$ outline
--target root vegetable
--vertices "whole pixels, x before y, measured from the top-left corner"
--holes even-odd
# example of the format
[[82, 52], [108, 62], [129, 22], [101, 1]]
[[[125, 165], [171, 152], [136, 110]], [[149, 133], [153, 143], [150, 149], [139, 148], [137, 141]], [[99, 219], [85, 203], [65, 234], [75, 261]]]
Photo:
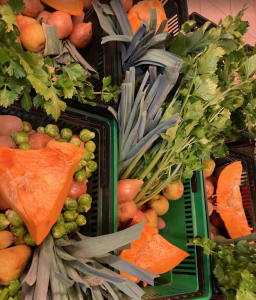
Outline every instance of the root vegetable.
[[92, 7], [92, 1], [94, 0], [84, 0], [84, 10], [86, 10]]
[[167, 185], [162, 191], [163, 194], [165, 198], [167, 198], [169, 200], [177, 200], [181, 198], [183, 194], [184, 190], [184, 187], [181, 181], [179, 180], [177, 180], [172, 183]]
[[207, 179], [205, 181], [206, 190], [207, 198], [209, 198], [213, 195], [214, 191], [214, 187], [212, 183]]
[[166, 224], [164, 220], [162, 218], [158, 217], [157, 220], [158, 218], [158, 222], [157, 229], [160, 230], [164, 228], [165, 228]]
[[212, 203], [208, 201], [208, 215], [211, 216], [213, 212], [213, 207]]
[[28, 137], [29, 137], [37, 132], [35, 130], [31, 130], [31, 131], [27, 133]]
[[219, 229], [216, 227], [211, 223], [210, 224], [210, 231], [213, 235], [214, 237], [220, 235]]
[[137, 211], [137, 209], [136, 204], [132, 201], [124, 203], [121, 204], [118, 204], [118, 221], [124, 223], [131, 221], [131, 219], [133, 219]]
[[81, 195], [86, 193], [87, 191], [87, 184], [88, 180], [87, 179], [82, 182], [77, 182], [73, 180], [68, 196], [69, 197], [75, 198], [76, 199]]
[[41, 133], [36, 133], [32, 135], [29, 138], [28, 144], [33, 148], [31, 149], [38, 149], [45, 148], [48, 143], [48, 142], [52, 140], [52, 138], [45, 134]]
[[209, 168], [208, 169], [204, 169], [204, 174], [205, 178], [206, 178], [212, 175], [212, 174], [214, 170], [216, 165], [214, 161], [215, 160], [210, 159], [208, 160], [203, 160], [203, 164], [205, 164], [209, 166]]
[[132, 201], [135, 198], [139, 191], [141, 187], [144, 182], [142, 180], [134, 179], [126, 179], [118, 181], [118, 187], [117, 185], [118, 193], [117, 198], [118, 200], [118, 204], [120, 204]]
[[152, 199], [148, 201], [148, 205], [150, 208], [154, 208], [158, 216], [162, 216], [163, 215], [168, 211], [169, 207], [169, 203], [167, 199], [161, 195], [157, 195], [152, 198]]
[[69, 37], [70, 42], [78, 49], [83, 49], [85, 48], [91, 43], [92, 39], [92, 23], [90, 22], [88, 23], [78, 23], [74, 25], [71, 33]]
[[0, 136], [0, 147], [9, 147], [7, 148], [15, 149], [16, 147], [16, 145], [13, 140], [10, 136]]
[[85, 13], [83, 11], [82, 14], [79, 16], [72, 16], [72, 21], [74, 26], [75, 25], [79, 23], [82, 23], [84, 20]]
[[69, 36], [72, 31], [73, 25], [72, 20], [70, 15], [61, 11], [56, 11], [51, 14], [47, 21], [47, 24], [57, 26], [58, 31], [59, 39], [63, 39]]
[[209, 181], [213, 184], [214, 188], [214, 192], [216, 190], [217, 186], [217, 178], [213, 176], [210, 176], [206, 179]]
[[122, 4], [126, 13], [132, 8], [133, 4], [133, 0], [120, 0], [120, 1]]
[[31, 248], [25, 245], [19, 245], [13, 247], [1, 250], [0, 251], [0, 285], [9, 285], [11, 281], [19, 279], [25, 268], [31, 256], [32, 253]]
[[216, 211], [214, 211], [211, 216], [211, 222], [215, 227], [219, 228], [223, 228], [225, 227], [225, 223], [224, 222], [220, 216]]
[[144, 213], [146, 216], [148, 220], [148, 224], [146, 225], [153, 227], [153, 228], [157, 228], [158, 224], [158, 221], [157, 214], [154, 208], [150, 208], [152, 209], [149, 209], [145, 211], [144, 212]]
[[46, 23], [47, 23], [48, 20], [51, 14], [50, 12], [46, 11], [42, 11], [37, 15], [36, 19], [39, 23], [39, 19], [42, 17], [43, 18], [43, 22]]
[[35, 18], [39, 12], [41, 8], [41, 4], [40, 0], [23, 0], [24, 3], [26, 7], [24, 11], [21, 12], [22, 15], [30, 17]]
[[135, 215], [132, 220], [131, 220], [128, 222], [124, 224], [123, 224], [125, 228], [131, 227], [132, 226], [138, 223], [138, 220], [144, 221], [145, 220], [146, 225], [148, 222], [148, 221], [145, 214], [142, 211], [138, 210], [137, 211]]
[[13, 133], [24, 130], [23, 129], [23, 124], [21, 120], [21, 119], [15, 116], [5, 115], [1, 115], [0, 118], [0, 136], [11, 136]]
[[0, 231], [0, 250], [7, 248], [13, 243], [14, 239], [14, 235], [9, 231]]

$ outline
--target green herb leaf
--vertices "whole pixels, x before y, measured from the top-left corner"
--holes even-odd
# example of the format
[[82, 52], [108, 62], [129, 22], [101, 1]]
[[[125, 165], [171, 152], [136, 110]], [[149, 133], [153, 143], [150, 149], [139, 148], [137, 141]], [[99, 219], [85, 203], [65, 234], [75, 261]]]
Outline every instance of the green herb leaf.
[[17, 24], [16, 21], [15, 17], [13, 13], [12, 8], [8, 5], [1, 5], [0, 7], [0, 11], [1, 19], [6, 22], [7, 26], [7, 32], [8, 32], [14, 29], [13, 26], [15, 24]]
[[111, 83], [111, 76], [109, 76], [105, 78], [105, 76], [102, 81], [103, 85], [102, 90], [104, 91], [106, 87], [110, 85]]
[[18, 95], [16, 91], [12, 91], [8, 90], [6, 84], [3, 89], [0, 90], [0, 106], [2, 106], [6, 108], [12, 104], [13, 104], [15, 100], [18, 100]]
[[7, 71], [10, 76], [14, 76], [13, 75], [17, 78], [21, 78], [26, 76], [26, 74], [23, 68], [19, 62], [14, 60], [11, 60], [8, 68]]
[[7, 3], [11, 8], [12, 10], [14, 15], [16, 15], [20, 12], [24, 11], [26, 7], [23, 1], [21, 0], [11, 0]]
[[19, 280], [14, 280], [16, 281], [11, 281], [9, 287], [9, 293], [12, 297], [16, 295], [20, 290], [21, 289], [21, 285]]

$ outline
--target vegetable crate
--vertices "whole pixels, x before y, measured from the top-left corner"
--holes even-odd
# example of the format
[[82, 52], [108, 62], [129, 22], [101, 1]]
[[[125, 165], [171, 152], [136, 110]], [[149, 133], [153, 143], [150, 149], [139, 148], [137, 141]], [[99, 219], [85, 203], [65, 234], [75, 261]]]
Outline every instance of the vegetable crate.
[[51, 117], [46, 115], [43, 110], [37, 109], [33, 109], [29, 112], [24, 111], [18, 104], [7, 108], [0, 107], [0, 115], [14, 115], [20, 118], [24, 121], [30, 122], [34, 130], [40, 126], [45, 126], [48, 124], [56, 124], [60, 129], [69, 127], [77, 135], [82, 129], [86, 128], [95, 133], [94, 141], [96, 145], [95, 156], [95, 160], [98, 164], [98, 169], [92, 175], [87, 184], [88, 193], [92, 196], [92, 205], [90, 210], [86, 213], [87, 225], [81, 228], [81, 233], [88, 236], [94, 236], [112, 233], [116, 227], [116, 221], [113, 216], [113, 212], [116, 211], [116, 205], [117, 189], [117, 126], [115, 120], [110, 121], [103, 117], [84, 112], [71, 108], [67, 108], [66, 112], [60, 116], [56, 123]]
[[162, 216], [167, 226], [159, 232], [163, 237], [176, 246], [186, 251], [191, 255], [170, 272], [166, 273], [155, 279], [155, 286], [149, 286], [142, 289], [146, 292], [142, 297], [143, 300], [150, 299], [210, 299], [212, 293], [211, 288], [210, 258], [203, 254], [202, 249], [191, 246], [186, 246], [188, 240], [199, 236], [208, 237], [207, 220], [207, 213], [204, 194], [203, 178], [201, 172], [197, 172], [191, 180], [187, 180], [184, 184], [184, 195], [177, 201], [169, 201], [170, 208], [166, 214]]
[[[241, 192], [245, 214], [249, 225], [255, 232], [256, 208], [256, 167], [255, 160], [253, 156], [247, 153], [234, 149], [229, 149], [229, 155], [224, 158], [219, 158], [215, 160], [216, 164], [216, 167], [226, 166], [236, 161], [241, 161], [243, 170], [241, 178], [240, 190]], [[215, 285], [213, 281], [213, 297], [210, 299], [224, 299], [220, 292]], [[229, 238], [228, 234], [226, 229], [220, 229], [220, 234], [225, 237]], [[209, 216], [208, 220], [209, 222]]]

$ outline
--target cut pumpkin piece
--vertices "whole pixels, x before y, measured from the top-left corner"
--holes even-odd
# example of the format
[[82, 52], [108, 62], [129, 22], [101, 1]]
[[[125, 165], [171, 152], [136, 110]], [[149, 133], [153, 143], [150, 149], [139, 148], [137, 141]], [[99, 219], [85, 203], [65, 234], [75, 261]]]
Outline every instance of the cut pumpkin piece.
[[[157, 15], [157, 22], [156, 31], [157, 31], [162, 21], [167, 19], [163, 5], [159, 0], [145, 0], [139, 2], [131, 8], [127, 14], [127, 16], [129, 20], [132, 27], [133, 33], [134, 35], [140, 26], [143, 18], [149, 23], [150, 19], [150, 10], [155, 9], [156, 9]], [[164, 31], [168, 31], [168, 27], [167, 24], [164, 30]]]
[[48, 143], [46, 147], [38, 150], [29, 150], [11, 149], [4, 147], [0, 147], [0, 196], [22, 219], [26, 225], [29, 232], [38, 246], [48, 234], [60, 214], [70, 189], [74, 173], [84, 153], [84, 149], [81, 149], [74, 145], [67, 143], [60, 143], [53, 140]]
[[[131, 249], [127, 250], [123, 250], [119, 256], [123, 259], [131, 263], [157, 274], [162, 274], [167, 272], [171, 270], [187, 257], [189, 256], [189, 254], [168, 242], [162, 236], [158, 234], [158, 230], [149, 226], [145, 224], [141, 236], [141, 238], [131, 243]], [[135, 282], [138, 279], [124, 273], [120, 272], [120, 274], [125, 276]]]
[[243, 206], [242, 198], [240, 190], [240, 186], [242, 170], [242, 166], [241, 161], [237, 161], [225, 167], [220, 174], [217, 184], [217, 211], [220, 215], [231, 238], [238, 238], [247, 235], [251, 233], [251, 229], [248, 225]]

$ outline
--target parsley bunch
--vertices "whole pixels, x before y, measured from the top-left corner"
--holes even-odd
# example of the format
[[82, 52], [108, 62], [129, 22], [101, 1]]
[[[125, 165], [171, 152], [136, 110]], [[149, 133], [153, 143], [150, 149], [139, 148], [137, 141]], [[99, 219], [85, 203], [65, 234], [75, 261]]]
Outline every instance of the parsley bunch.
[[[118, 87], [110, 87], [111, 77], [103, 78], [103, 88], [101, 92], [94, 92], [93, 87], [87, 80], [86, 71], [82, 68], [80, 64], [68, 62], [66, 65], [57, 64], [55, 60], [49, 57], [44, 58], [43, 56], [23, 50], [17, 39], [20, 34], [16, 22], [15, 15], [26, 8], [22, 0], [10, 0], [7, 5], [0, 6], [0, 105], [4, 107], [8, 107], [16, 101], [21, 99], [21, 104], [24, 109], [29, 111], [33, 105], [36, 108], [41, 107], [56, 120], [66, 108], [66, 103], [62, 100], [76, 98], [79, 102], [94, 105], [97, 103], [90, 101], [96, 98], [96, 94], [101, 94], [101, 99], [107, 102], [113, 99], [117, 101], [120, 92]], [[31, 97], [32, 93], [36, 96], [32, 99]]]

